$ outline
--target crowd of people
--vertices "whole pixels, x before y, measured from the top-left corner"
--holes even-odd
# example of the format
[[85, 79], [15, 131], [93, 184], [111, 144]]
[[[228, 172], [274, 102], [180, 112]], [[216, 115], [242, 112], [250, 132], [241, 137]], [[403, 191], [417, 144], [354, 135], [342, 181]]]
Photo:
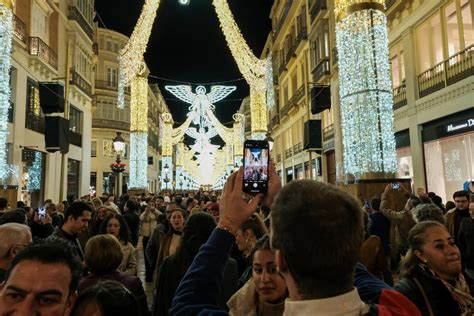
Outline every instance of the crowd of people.
[[[366, 202], [364, 206], [352, 196], [331, 185], [309, 180], [293, 181], [282, 188], [272, 163], [269, 169], [268, 193], [251, 196], [242, 193], [243, 169], [230, 176], [222, 192], [164, 192], [158, 194], [88, 197], [71, 203], [44, 201], [42, 209], [34, 209], [19, 202], [16, 209], [7, 209], [8, 201], [0, 197], [0, 315], [291, 315], [420, 315], [435, 316], [474, 315], [474, 200], [468, 191], [455, 192], [452, 205], [444, 204], [436, 194], [419, 192], [415, 195], [389, 184], [380, 195]], [[140, 264], [144, 267], [144, 278], [140, 279], [137, 274]], [[403, 207], [393, 201], [401, 199], [406, 202]], [[147, 297], [146, 288], [153, 289]]]

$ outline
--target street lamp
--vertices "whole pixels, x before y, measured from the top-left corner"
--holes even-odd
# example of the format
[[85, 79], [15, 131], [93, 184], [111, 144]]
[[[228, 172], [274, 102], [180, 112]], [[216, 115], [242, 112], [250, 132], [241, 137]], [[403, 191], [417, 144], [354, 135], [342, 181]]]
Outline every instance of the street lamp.
[[125, 141], [121, 136], [121, 132], [116, 132], [116, 136], [113, 140], [113, 143], [114, 149], [116, 153], [116, 162], [111, 165], [111, 170], [113, 171], [116, 176], [116, 197], [119, 198], [120, 196], [120, 173], [122, 173], [125, 169], [125, 164], [121, 163], [121, 153], [123, 152], [125, 145]]
[[164, 183], [165, 181], [165, 188], [168, 189], [168, 183], [170, 180], [168, 177], [168, 173], [170, 169], [169, 164], [168, 166], [167, 162], [163, 168], [163, 170], [165, 174]]

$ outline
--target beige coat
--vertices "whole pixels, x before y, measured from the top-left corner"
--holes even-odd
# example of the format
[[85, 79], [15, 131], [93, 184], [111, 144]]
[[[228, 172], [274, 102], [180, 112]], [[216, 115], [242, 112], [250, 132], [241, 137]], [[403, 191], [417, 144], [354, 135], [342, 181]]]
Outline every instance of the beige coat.
[[160, 212], [155, 209], [149, 211], [145, 211], [140, 215], [141, 227], [140, 231], [140, 235], [144, 237], [150, 237], [154, 229], [157, 225], [157, 221], [160, 214]]
[[121, 243], [124, 256], [122, 261], [118, 269], [119, 271], [124, 273], [128, 275], [136, 275], [137, 273], [137, 254], [136, 250], [130, 242], [126, 244]]

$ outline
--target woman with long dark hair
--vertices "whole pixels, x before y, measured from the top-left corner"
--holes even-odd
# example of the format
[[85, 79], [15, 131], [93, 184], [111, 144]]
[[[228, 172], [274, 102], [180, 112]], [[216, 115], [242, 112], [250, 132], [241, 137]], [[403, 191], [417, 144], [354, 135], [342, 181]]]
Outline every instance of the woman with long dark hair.
[[118, 214], [111, 214], [106, 217], [103, 222], [100, 229], [101, 234], [110, 234], [117, 238], [120, 242], [124, 256], [122, 261], [118, 268], [118, 270], [128, 275], [136, 275], [137, 271], [137, 259], [136, 250], [131, 243], [130, 231], [127, 223], [122, 215]]
[[[167, 315], [173, 299], [174, 295], [179, 283], [194, 259], [202, 244], [206, 242], [216, 225], [212, 216], [206, 213], [202, 212], [190, 216], [185, 225], [183, 232], [181, 243], [175, 254], [166, 258], [161, 266], [158, 278], [158, 283], [155, 300], [156, 304], [155, 306], [154, 315], [158, 315], [162, 316]], [[218, 300], [221, 306], [225, 308], [225, 303], [237, 289], [237, 266], [234, 260], [230, 259], [226, 267], [224, 274], [224, 279]]]

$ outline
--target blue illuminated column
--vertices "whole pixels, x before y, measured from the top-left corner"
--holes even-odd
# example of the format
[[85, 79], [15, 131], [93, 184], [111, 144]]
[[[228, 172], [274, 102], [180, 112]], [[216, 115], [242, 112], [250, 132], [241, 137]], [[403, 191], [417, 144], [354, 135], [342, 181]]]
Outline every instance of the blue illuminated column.
[[388, 49], [387, 20], [385, 15], [384, 0], [336, 0], [335, 5], [336, 21], [336, 38], [339, 61], [340, 102], [343, 148], [344, 172], [359, 177], [364, 177], [370, 174], [387, 175], [395, 172], [397, 168], [393, 116], [393, 98]]
[[10, 94], [11, 96], [10, 81], [11, 55], [12, 50], [13, 18], [12, 6], [11, 1], [3, 0], [0, 4], [0, 180], [6, 180], [9, 174], [9, 169], [7, 163], [7, 151], [6, 144], [8, 132], [8, 112], [10, 105]]

